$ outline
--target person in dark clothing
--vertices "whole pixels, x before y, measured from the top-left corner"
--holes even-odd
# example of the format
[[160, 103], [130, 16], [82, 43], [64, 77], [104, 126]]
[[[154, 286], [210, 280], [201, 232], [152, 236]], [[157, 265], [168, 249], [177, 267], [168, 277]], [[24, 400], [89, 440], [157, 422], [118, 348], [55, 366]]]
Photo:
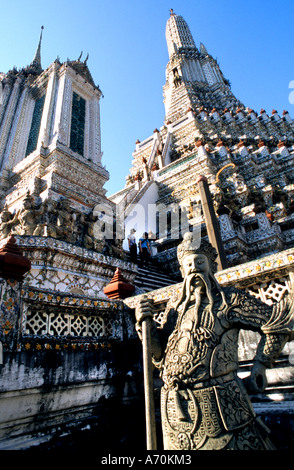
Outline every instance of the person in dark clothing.
[[150, 243], [148, 238], [148, 234], [146, 231], [143, 236], [139, 240], [140, 261], [140, 265], [143, 266], [148, 264], [149, 256], [151, 256], [151, 252]]

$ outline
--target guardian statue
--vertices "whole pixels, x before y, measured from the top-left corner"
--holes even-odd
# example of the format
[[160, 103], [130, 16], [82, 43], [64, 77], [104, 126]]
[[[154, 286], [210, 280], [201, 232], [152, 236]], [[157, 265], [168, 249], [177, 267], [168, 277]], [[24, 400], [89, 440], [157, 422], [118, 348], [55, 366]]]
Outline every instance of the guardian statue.
[[[163, 385], [161, 391], [161, 416], [164, 446], [165, 450], [247, 450], [272, 449], [273, 447], [268, 435], [269, 431], [260, 419], [256, 416], [249, 398], [248, 391], [262, 392], [267, 384], [265, 370], [270, 367], [281, 352], [287, 341], [293, 341], [293, 294], [291, 293], [279, 303], [270, 306], [233, 287], [221, 287], [215, 279], [217, 253], [210, 243], [203, 241], [197, 246], [193, 239], [192, 233], [187, 233], [178, 248], [178, 258], [184, 280], [178, 298], [172, 300], [167, 304], [162, 325], [152, 321], [151, 337], [153, 363], [159, 369]], [[257, 332], [261, 335], [251, 373], [245, 388], [244, 382], [237, 376], [238, 364], [238, 334], [240, 329], [249, 329]], [[136, 309], [136, 327], [138, 334], [142, 339], [142, 323], [146, 317], [152, 317], [152, 300], [143, 298]]]

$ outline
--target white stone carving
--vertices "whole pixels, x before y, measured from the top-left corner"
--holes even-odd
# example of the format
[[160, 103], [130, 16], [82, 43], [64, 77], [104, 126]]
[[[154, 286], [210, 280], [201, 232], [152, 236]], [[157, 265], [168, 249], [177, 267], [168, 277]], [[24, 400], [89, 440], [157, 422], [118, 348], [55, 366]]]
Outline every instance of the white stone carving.
[[111, 336], [112, 332], [112, 327], [111, 322], [105, 322], [103, 318], [99, 316], [89, 316], [64, 313], [62, 311], [55, 313], [48, 313], [46, 310], [42, 311], [33, 311], [28, 310], [26, 317], [26, 320], [24, 330], [26, 334], [37, 335], [62, 336], [84, 337], [89, 336], [94, 337]]

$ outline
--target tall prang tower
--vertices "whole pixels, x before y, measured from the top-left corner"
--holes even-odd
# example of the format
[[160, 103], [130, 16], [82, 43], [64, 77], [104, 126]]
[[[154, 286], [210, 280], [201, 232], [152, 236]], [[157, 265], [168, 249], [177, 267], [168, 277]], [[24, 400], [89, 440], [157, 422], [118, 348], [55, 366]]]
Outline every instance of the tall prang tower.
[[[88, 56], [82, 61], [82, 53], [77, 60], [68, 60], [62, 63], [58, 58], [44, 71], [41, 64], [42, 27], [39, 43], [31, 64], [19, 70], [15, 68], [6, 73], [0, 74], [1, 99], [0, 108], [0, 205], [1, 209], [0, 232], [0, 243], [4, 244], [11, 235], [15, 236], [18, 243], [32, 262], [32, 268], [26, 278], [27, 286], [53, 291], [74, 292], [79, 294], [105, 298], [103, 290], [111, 279], [118, 266], [128, 280], [132, 275], [133, 268], [126, 262], [120, 240], [115, 239], [115, 205], [106, 196], [105, 184], [109, 178], [109, 174], [102, 162], [100, 118], [100, 101], [102, 94], [99, 86], [95, 84], [87, 64]], [[107, 240], [103, 233], [103, 223], [111, 225], [113, 230]], [[101, 223], [102, 210], [104, 206], [107, 214]]]
[[[156, 241], [153, 245], [154, 255], [161, 264], [176, 272], [176, 247], [178, 240], [174, 240], [171, 232], [160, 233], [158, 223], [158, 212], [148, 216], [148, 210], [151, 206], [166, 207], [166, 213], [171, 216], [171, 204], [177, 204], [181, 210], [189, 213], [191, 227], [196, 221], [193, 209], [200, 201], [196, 179], [201, 175], [206, 176], [212, 196], [229, 267], [294, 246], [294, 123], [288, 112], [284, 110], [281, 117], [275, 109], [268, 114], [263, 108], [258, 112], [240, 102], [231, 89], [230, 83], [224, 76], [217, 62], [208, 52], [203, 44], [197, 47], [186, 21], [171, 10], [166, 26], [166, 37], [169, 59], [166, 69], [166, 81], [163, 87], [165, 118], [162, 127], [154, 130], [153, 134], [142, 141], [137, 140], [130, 171], [125, 188], [110, 197], [114, 202], [119, 203], [125, 214], [126, 232], [134, 225], [139, 233], [150, 230], [156, 235]], [[203, 236], [207, 236], [205, 221], [203, 216], [201, 228]], [[137, 212], [146, 216], [137, 218], [133, 205], [138, 205]]]
[[171, 9], [171, 14], [166, 25], [166, 38], [169, 57], [169, 61], [166, 68], [166, 84], [163, 86], [166, 121], [173, 121], [185, 115], [189, 108], [195, 110], [202, 106], [210, 110], [215, 108], [221, 111], [226, 108], [233, 111], [240, 107], [245, 108], [236, 98], [231, 91], [228, 80], [224, 78], [217, 62], [207, 51], [204, 45], [201, 42], [199, 51], [196, 46], [193, 37], [187, 24], [183, 17], [175, 14]]

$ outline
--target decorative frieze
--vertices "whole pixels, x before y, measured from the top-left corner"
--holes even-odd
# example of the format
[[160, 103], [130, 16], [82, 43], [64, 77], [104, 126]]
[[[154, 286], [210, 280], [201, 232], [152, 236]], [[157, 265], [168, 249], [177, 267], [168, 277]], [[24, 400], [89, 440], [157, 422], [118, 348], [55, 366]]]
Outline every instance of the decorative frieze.
[[83, 315], [72, 315], [60, 313], [49, 313], [46, 310], [44, 311], [31, 312], [27, 313], [25, 335], [35, 335], [66, 336], [93, 336], [97, 338], [100, 338], [107, 335], [105, 323], [101, 317], [91, 316], [87, 317]]

